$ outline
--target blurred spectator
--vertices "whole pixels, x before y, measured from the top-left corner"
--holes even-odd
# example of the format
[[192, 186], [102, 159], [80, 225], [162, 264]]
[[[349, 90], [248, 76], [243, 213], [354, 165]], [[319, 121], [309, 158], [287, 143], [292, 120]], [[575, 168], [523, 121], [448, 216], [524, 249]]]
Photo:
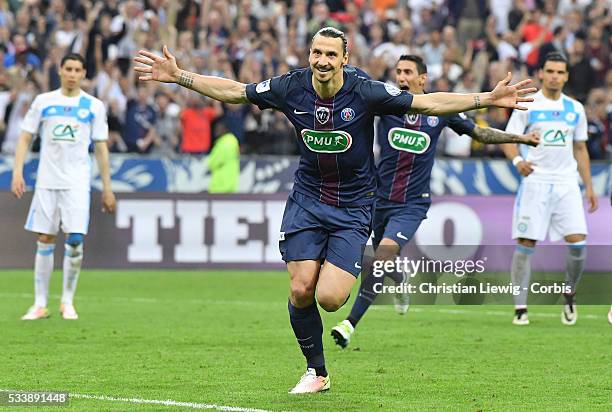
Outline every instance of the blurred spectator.
[[182, 137], [180, 145], [180, 149], [182, 153], [195, 154], [204, 154], [210, 152], [212, 137], [212, 122], [223, 114], [223, 110], [220, 103], [197, 94], [191, 93], [187, 99], [187, 107], [181, 112], [180, 119], [182, 130]]
[[208, 168], [211, 172], [211, 178], [209, 188], [209, 193], [233, 193], [237, 191], [240, 174], [240, 151], [238, 139], [230, 132], [223, 121], [219, 121], [215, 127], [215, 132], [216, 138], [212, 150], [206, 160]]
[[[185, 104], [193, 101], [194, 92], [174, 86], [148, 85], [146, 102], [139, 102], [139, 92], [132, 92], [138, 82], [133, 76], [133, 57], [136, 50], [143, 48], [159, 53], [162, 44], [167, 44], [176, 55], [181, 67], [204, 74], [228, 77], [247, 83], [258, 82], [308, 64], [308, 48], [312, 35], [324, 25], [343, 29], [347, 35], [351, 64], [361, 67], [375, 80], [389, 81], [397, 58], [404, 53], [421, 54], [428, 63], [431, 83], [427, 90], [452, 90], [466, 92], [489, 90], [512, 69], [515, 81], [525, 78], [528, 70], [534, 78], [542, 56], [553, 49], [566, 52], [570, 61], [570, 77], [566, 92], [585, 103], [593, 87], [602, 87], [607, 96], [612, 96], [610, 66], [612, 14], [608, 0], [217, 0], [0, 0], [0, 78], [9, 88], [0, 86], [0, 113], [4, 111], [4, 134], [10, 140], [15, 129], [9, 126], [9, 119], [18, 120], [27, 87], [45, 92], [60, 87], [57, 70], [61, 57], [70, 50], [86, 56], [87, 80], [83, 84], [84, 90], [99, 97], [108, 107], [111, 150], [172, 155], [178, 140], [178, 151], [204, 153], [210, 149], [210, 131], [201, 136], [191, 128], [210, 128], [211, 119], [190, 115], [200, 109]], [[249, 106], [225, 106], [224, 120], [241, 145], [242, 153], [291, 154], [297, 152], [294, 130], [282, 115], [260, 111]], [[600, 120], [609, 132], [609, 118]], [[171, 132], [182, 127], [183, 138]], [[495, 111], [482, 115], [490, 122]], [[187, 117], [174, 115], [177, 108]]]
[[159, 91], [155, 97], [156, 109], [157, 115], [155, 124], [156, 136], [155, 145], [153, 152], [156, 154], [168, 157], [174, 157], [178, 151], [179, 141], [179, 133], [180, 127], [179, 122], [180, 106], [174, 102], [172, 100], [168, 93], [164, 91]]
[[149, 88], [145, 85], [140, 85], [137, 89], [136, 96], [129, 99], [127, 104], [123, 134], [123, 140], [127, 147], [127, 151], [139, 153], [148, 153], [152, 150], [156, 135], [155, 129], [156, 113], [154, 108], [150, 101], [151, 95]]
[[594, 85], [594, 79], [595, 73], [588, 58], [585, 54], [585, 40], [581, 37], [577, 37], [574, 42], [569, 54], [569, 61], [570, 65], [569, 70], [569, 79], [566, 86], [568, 93], [575, 97], [577, 99], [584, 102], [590, 90]]
[[588, 122], [588, 138], [587, 145], [589, 153], [591, 159], [604, 159], [606, 155], [607, 138], [610, 126], [607, 118], [608, 114], [606, 110], [606, 95], [603, 89], [593, 89], [589, 94], [587, 103], [585, 106]]

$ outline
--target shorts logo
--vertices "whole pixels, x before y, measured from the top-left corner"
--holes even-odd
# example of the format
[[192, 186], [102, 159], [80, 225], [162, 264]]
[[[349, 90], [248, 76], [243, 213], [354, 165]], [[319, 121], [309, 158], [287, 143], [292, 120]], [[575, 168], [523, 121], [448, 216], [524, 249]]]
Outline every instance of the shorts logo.
[[428, 126], [435, 127], [439, 124], [439, 118], [436, 116], [428, 116], [427, 119]]
[[285, 232], [280, 232], [279, 237], [279, 241], [284, 241], [285, 239]]
[[406, 119], [407, 123], [411, 125], [415, 125], [419, 119], [420, 114], [408, 114], [407, 116], [406, 114]]
[[546, 132], [543, 136], [542, 141], [543, 139], [543, 145], [548, 146], [566, 146], [566, 140], [569, 130], [559, 130], [551, 129]]
[[328, 108], [324, 107], [317, 107], [315, 115], [317, 120], [320, 124], [324, 124], [328, 121], [330, 116], [330, 112]]
[[347, 122], [352, 120], [355, 116], [355, 113], [353, 109], [351, 108], [346, 108], [342, 110], [341, 115], [342, 120], [347, 121]]
[[525, 232], [527, 229], [527, 224], [525, 223], [519, 223], [517, 227], [518, 231], [523, 232]]
[[396, 127], [390, 130], [388, 134], [388, 141], [392, 148], [416, 154], [422, 154], [429, 148], [431, 140], [429, 135], [423, 132]]
[[401, 94], [401, 90], [395, 86], [385, 83], [384, 86], [386, 91], [392, 96], [397, 96]]
[[360, 270], [362, 268], [360, 264], [358, 263], [360, 262], [355, 262], [354, 267], [355, 265], [355, 268]]
[[59, 123], [52, 129], [53, 140], [70, 141], [76, 141], [76, 133], [78, 132], [79, 126], [78, 124], [74, 125], [67, 124], [63, 124]]
[[256, 92], [258, 93], [262, 93], [270, 90], [270, 85], [271, 79], [269, 79], [259, 83], [256, 87]]
[[352, 138], [349, 133], [342, 131], [316, 131], [308, 129], [303, 129], [301, 133], [302, 139], [309, 150], [319, 153], [341, 153], [346, 151], [352, 146]]
[[397, 232], [396, 236], [401, 239], [406, 240], [408, 240], [408, 238], [404, 235], [400, 232], [402, 231], [398, 232]]

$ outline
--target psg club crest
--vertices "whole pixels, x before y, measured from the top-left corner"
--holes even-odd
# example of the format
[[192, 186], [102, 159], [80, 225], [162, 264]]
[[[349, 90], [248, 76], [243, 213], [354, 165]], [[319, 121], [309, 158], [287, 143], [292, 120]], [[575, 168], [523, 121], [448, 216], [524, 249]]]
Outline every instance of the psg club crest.
[[330, 112], [328, 108], [324, 107], [318, 107], [316, 110], [316, 119], [317, 119], [319, 123], [324, 124], [328, 121], [330, 116]]
[[435, 127], [439, 124], [439, 118], [436, 116], [428, 116], [427, 119], [428, 126]]
[[351, 108], [346, 108], [342, 110], [341, 114], [341, 118], [345, 121], [347, 122], [352, 120], [355, 116], [355, 113], [353, 109]]
[[419, 119], [419, 114], [407, 114], [406, 116], [406, 120], [408, 124], [413, 125], [415, 125]]

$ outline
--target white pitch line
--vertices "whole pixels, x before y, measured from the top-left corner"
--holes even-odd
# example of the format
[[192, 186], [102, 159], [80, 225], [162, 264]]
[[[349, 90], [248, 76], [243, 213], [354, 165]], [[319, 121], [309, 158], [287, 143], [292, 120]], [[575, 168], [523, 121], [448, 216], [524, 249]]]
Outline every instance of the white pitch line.
[[[139, 404], [160, 405], [165, 406], [182, 407], [194, 409], [198, 409], [215, 410], [227, 412], [272, 412], [264, 409], [249, 408], [212, 404], [166, 400], [147, 399], [137, 398], [127, 398], [102, 395], [81, 394], [75, 393], [69, 393], [69, 398], [98, 400], [100, 401], [121, 402]], [[19, 390], [14, 390], [0, 389], [0, 392], [26, 392]]]
[[[462, 309], [458, 309], [436, 308], [435, 305], [419, 305], [419, 308], [411, 305], [409, 312], [428, 312], [461, 315], [478, 315], [501, 316], [507, 317], [512, 315], [512, 309], [509, 311], [473, 311]], [[180, 300], [181, 304], [182, 303], [199, 304], [224, 305], [257, 306], [285, 306], [285, 303], [275, 302], [254, 301], [240, 300], [194, 299]], [[151, 304], [178, 303], [179, 300], [174, 299], [160, 299], [152, 298], [132, 297], [110, 296], [111, 297], [88, 295], [81, 295], [84, 300], [91, 299], [98, 300], [122, 302], [142, 303]], [[33, 298], [33, 293], [0, 293], [0, 297], [9, 298]], [[554, 313], [547, 313], [529, 312], [529, 317], [537, 317], [556, 318], [561, 315]], [[607, 315], [607, 311], [600, 316], [591, 314], [584, 314], [580, 315], [581, 318], [592, 319], [601, 319]], [[390, 305], [373, 305], [370, 309], [377, 309], [385, 307]], [[59, 299], [61, 295], [50, 295], [50, 298]], [[531, 305], [536, 307], [539, 305]]]

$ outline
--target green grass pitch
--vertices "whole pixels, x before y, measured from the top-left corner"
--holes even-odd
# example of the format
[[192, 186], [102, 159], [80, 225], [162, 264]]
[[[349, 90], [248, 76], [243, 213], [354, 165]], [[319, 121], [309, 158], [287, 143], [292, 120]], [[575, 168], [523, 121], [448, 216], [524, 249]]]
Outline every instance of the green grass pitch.
[[[286, 394], [304, 372], [304, 361], [291, 331], [286, 306], [288, 283], [285, 272], [193, 271], [83, 271], [75, 303], [81, 318], [78, 322], [62, 321], [58, 313], [61, 273], [53, 273], [50, 304], [52, 319], [28, 323], [18, 320], [32, 302], [32, 271], [0, 271], [0, 389], [68, 391], [72, 394], [192, 402], [204, 407], [214, 405], [281, 411], [385, 411], [598, 410], [612, 409], [612, 326], [606, 322], [607, 306], [579, 306], [579, 322], [573, 328], [561, 325], [559, 306], [531, 306], [529, 327], [511, 326], [512, 308], [507, 306], [413, 306], [404, 318], [395, 314], [392, 307], [377, 307], [366, 315], [348, 349], [342, 350], [334, 345], [328, 330], [348, 313], [350, 304], [331, 314], [323, 312], [327, 364], [333, 382], [330, 392], [297, 397]], [[30, 408], [37, 411], [73, 410], [77, 411], [186, 410], [190, 408], [72, 397], [69, 407]]]

